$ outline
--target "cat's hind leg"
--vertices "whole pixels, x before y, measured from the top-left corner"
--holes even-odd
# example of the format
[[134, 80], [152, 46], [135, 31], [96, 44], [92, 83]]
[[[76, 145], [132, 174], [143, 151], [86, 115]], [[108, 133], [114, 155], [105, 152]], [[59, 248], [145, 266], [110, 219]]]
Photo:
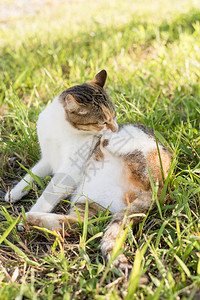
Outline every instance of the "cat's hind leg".
[[[100, 248], [103, 255], [108, 263], [110, 259], [114, 248], [116, 243], [117, 237], [120, 237], [123, 233], [125, 228], [129, 225], [131, 221], [136, 224], [142, 220], [142, 214], [144, 214], [153, 207], [152, 194], [151, 192], [142, 192], [139, 198], [135, 199], [134, 201], [127, 206], [127, 208], [120, 211], [113, 215], [113, 217], [111, 221], [108, 225], [105, 231], [104, 235], [102, 239]], [[132, 265], [128, 261], [125, 255], [122, 252], [114, 261], [112, 265], [119, 269], [121, 273], [127, 276], [132, 268]], [[140, 214], [140, 216], [137, 215]]]
[[[30, 174], [27, 174], [12, 190], [7, 192], [5, 196], [5, 201], [13, 203], [19, 200], [29, 192], [29, 190], [24, 190], [32, 181], [33, 180]], [[39, 176], [40, 177], [44, 177], [51, 174], [51, 169], [49, 165], [45, 160], [41, 159], [32, 169], [31, 172], [35, 175]]]
[[[117, 239], [117, 237], [119, 237], [123, 234], [124, 230], [123, 226], [122, 225], [122, 220], [119, 221], [121, 222], [116, 221], [115, 223], [114, 219], [107, 227], [101, 242], [101, 250], [102, 254], [108, 264], [112, 256], [113, 250], [115, 246]], [[127, 277], [128, 277], [129, 274], [131, 269], [132, 269], [132, 265], [130, 264], [129, 263], [126, 257], [123, 253], [122, 253], [118, 255], [118, 257], [112, 262], [112, 266], [116, 267], [121, 273]]]

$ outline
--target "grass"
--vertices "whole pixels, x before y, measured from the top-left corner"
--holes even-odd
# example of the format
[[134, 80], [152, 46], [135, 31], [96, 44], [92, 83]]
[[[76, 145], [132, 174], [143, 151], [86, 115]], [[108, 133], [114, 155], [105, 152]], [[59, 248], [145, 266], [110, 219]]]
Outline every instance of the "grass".
[[[33, 186], [28, 198], [12, 206], [1, 202], [0, 227], [0, 299], [136, 299], [199, 299], [200, 295], [200, 176], [200, 139], [199, 134], [200, 112], [200, 88], [199, 84], [200, 72], [200, 6], [198, 1], [185, 0], [169, 1], [101, 1], [85, 1], [81, 2], [48, 2], [36, 15], [26, 14], [19, 18], [12, 18], [0, 23], [1, 42], [0, 55], [0, 134], [0, 189], [5, 190], [8, 185], [15, 184], [25, 172], [22, 166], [28, 168], [36, 162], [39, 156], [39, 150], [36, 133], [36, 121], [39, 113], [56, 95], [69, 86], [92, 79], [99, 70], [106, 68], [108, 72], [107, 87], [117, 106], [117, 116], [120, 123], [129, 122], [140, 122], [149, 127], [153, 127], [157, 137], [168, 144], [174, 155], [172, 170], [163, 193], [164, 205], [158, 203], [158, 210], [149, 216], [136, 228], [128, 229], [125, 253], [133, 265], [133, 272], [127, 284], [116, 270], [106, 266], [99, 250], [99, 242], [109, 218], [103, 215], [80, 226], [80, 231], [66, 238], [59, 233], [29, 228], [22, 234], [17, 233], [15, 225], [18, 221], [18, 216], [29, 208], [42, 191], [41, 186]], [[142, 273], [148, 274], [150, 280], [148, 284], [138, 286], [137, 282]], [[57, 210], [65, 214], [67, 204], [63, 201]], [[9, 6], [13, 3], [9, 0], [5, 4]], [[44, 184], [50, 179], [46, 178]]]

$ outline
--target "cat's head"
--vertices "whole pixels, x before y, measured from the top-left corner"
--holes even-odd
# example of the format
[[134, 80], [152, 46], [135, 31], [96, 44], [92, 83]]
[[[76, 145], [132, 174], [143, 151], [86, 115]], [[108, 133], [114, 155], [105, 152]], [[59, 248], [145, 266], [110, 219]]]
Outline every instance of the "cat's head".
[[71, 87], [63, 92], [60, 96], [60, 100], [65, 110], [66, 116], [67, 121], [75, 128], [79, 130], [91, 132], [97, 132], [102, 133], [107, 130], [110, 130], [114, 132], [117, 130], [116, 115], [115, 108], [114, 104], [108, 95], [103, 88], [107, 77], [107, 73], [104, 69], [95, 76], [93, 81], [79, 85]]

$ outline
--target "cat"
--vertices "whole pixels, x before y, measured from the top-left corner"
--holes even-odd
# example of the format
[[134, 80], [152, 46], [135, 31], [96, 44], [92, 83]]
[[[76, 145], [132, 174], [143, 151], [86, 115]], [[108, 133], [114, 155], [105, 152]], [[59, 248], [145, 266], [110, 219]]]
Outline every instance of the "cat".
[[[164, 180], [168, 175], [171, 162], [171, 155], [159, 142], [160, 159], [154, 135], [149, 133], [147, 129], [136, 124], [130, 124], [118, 126], [115, 119], [115, 109], [111, 100], [106, 100], [110, 105], [101, 106], [101, 111], [105, 116], [99, 132], [92, 124], [92, 135], [87, 131], [82, 131], [80, 126], [86, 130], [86, 126], [90, 127], [92, 122], [86, 125], [78, 123], [75, 114], [73, 121], [67, 116], [62, 112], [62, 123], [67, 123], [66, 128], [70, 125], [79, 130], [84, 143], [75, 144], [75, 130], [71, 136], [67, 135], [70, 140], [71, 152], [67, 151], [66, 158], [72, 160], [65, 162], [64, 157], [59, 150], [58, 144], [65, 150], [69, 146], [65, 141], [64, 136], [67, 132], [64, 125], [61, 131], [62, 135], [60, 140], [58, 127], [54, 128], [51, 124], [55, 118], [55, 108], [46, 109], [39, 119], [38, 126], [38, 134], [42, 150], [46, 150], [49, 158], [52, 162], [52, 168], [58, 176], [46, 189], [36, 203], [26, 215], [26, 220], [29, 224], [47, 228], [52, 230], [65, 227], [70, 228], [77, 225], [77, 221], [84, 221], [86, 199], [89, 206], [88, 217], [98, 216], [99, 211], [105, 211], [108, 206], [113, 216], [106, 229], [100, 244], [101, 252], [108, 262], [114, 247], [116, 238], [121, 234], [131, 220], [134, 224], [138, 223], [142, 217], [133, 215], [147, 213], [154, 205], [148, 170], [150, 171], [154, 184], [158, 184], [158, 199], [160, 196]], [[72, 205], [67, 215], [49, 213], [58, 202], [70, 193]], [[70, 105], [77, 107], [76, 95], [69, 89], [55, 101], [63, 104], [64, 110], [68, 112]], [[122, 252], [115, 260], [113, 264], [122, 274], [126, 274], [132, 267]], [[18, 195], [16, 191], [20, 190], [20, 197], [24, 196], [21, 187], [27, 184], [23, 181], [19, 183], [20, 189], [16, 186], [10, 193], [11, 202], [17, 200]], [[84, 148], [89, 149], [81, 169], [81, 173], [78, 159], [80, 155], [75, 155], [77, 149], [85, 152]], [[98, 85], [95, 81], [101, 82], [101, 92], [105, 82], [105, 70], [96, 75], [95, 79], [91, 85]], [[78, 107], [78, 112], [82, 117], [86, 115], [85, 111], [82, 111], [83, 107]], [[47, 140], [50, 136], [56, 137], [57, 144]], [[69, 179], [72, 174], [75, 182], [72, 184]], [[38, 176], [45, 176], [46, 173], [36, 172]], [[53, 133], [48, 134], [50, 128], [54, 129]], [[127, 215], [124, 228], [121, 228]], [[30, 181], [29, 177], [25, 177], [25, 181]], [[93, 118], [96, 112], [91, 111]], [[8, 193], [5, 200], [9, 199]], [[65, 96], [69, 92], [71, 96]], [[61, 169], [57, 166], [61, 163]], [[161, 167], [160, 158], [162, 162], [162, 169]], [[32, 172], [36, 171], [33, 167]], [[61, 111], [63, 107], [59, 106]]]
[[[110, 130], [114, 132], [117, 128], [115, 107], [113, 102], [103, 88], [105, 84], [107, 76], [107, 72], [102, 69], [91, 82], [78, 85], [69, 88], [56, 97], [51, 104], [47, 106], [39, 116], [37, 124], [37, 131], [41, 152], [41, 160], [32, 168], [31, 172], [35, 175], [42, 177], [49, 175], [53, 176], [51, 181], [37, 201], [30, 210], [30, 212], [50, 212], [58, 203], [62, 199], [71, 194], [78, 184], [82, 177], [87, 161], [91, 154], [94, 147], [102, 134]], [[27, 185], [32, 182], [31, 174], [27, 174], [12, 190], [7, 192], [4, 199], [13, 203], [20, 199], [28, 193]], [[80, 168], [74, 167], [74, 159]], [[84, 149], [84, 155], [78, 152]]]

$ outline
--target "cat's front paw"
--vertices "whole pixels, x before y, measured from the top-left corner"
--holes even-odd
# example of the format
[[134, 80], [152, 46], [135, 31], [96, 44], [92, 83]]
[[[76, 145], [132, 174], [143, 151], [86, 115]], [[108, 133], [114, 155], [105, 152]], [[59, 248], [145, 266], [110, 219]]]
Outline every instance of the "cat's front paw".
[[50, 213], [31, 212], [27, 212], [29, 213], [26, 213], [26, 222], [30, 225], [34, 226], [43, 227], [48, 229], [53, 230], [60, 228], [62, 228], [61, 222], [59, 218], [59, 215]]
[[42, 221], [41, 214], [39, 213], [26, 213], [26, 222], [30, 225], [34, 226], [38, 226], [42, 227], [43, 226]]
[[14, 189], [9, 191], [8, 191], [5, 196], [4, 199], [6, 202], [14, 203], [19, 200], [20, 200], [22, 196], [20, 192], [14, 191]]
[[[41, 226], [42, 224], [41, 220], [38, 216], [37, 218], [37, 215], [31, 215], [30, 213], [26, 213], [26, 223], [33, 226]], [[17, 224], [16, 227], [17, 231], [19, 232], [23, 232], [25, 230], [26, 224], [25, 224], [21, 222]]]

